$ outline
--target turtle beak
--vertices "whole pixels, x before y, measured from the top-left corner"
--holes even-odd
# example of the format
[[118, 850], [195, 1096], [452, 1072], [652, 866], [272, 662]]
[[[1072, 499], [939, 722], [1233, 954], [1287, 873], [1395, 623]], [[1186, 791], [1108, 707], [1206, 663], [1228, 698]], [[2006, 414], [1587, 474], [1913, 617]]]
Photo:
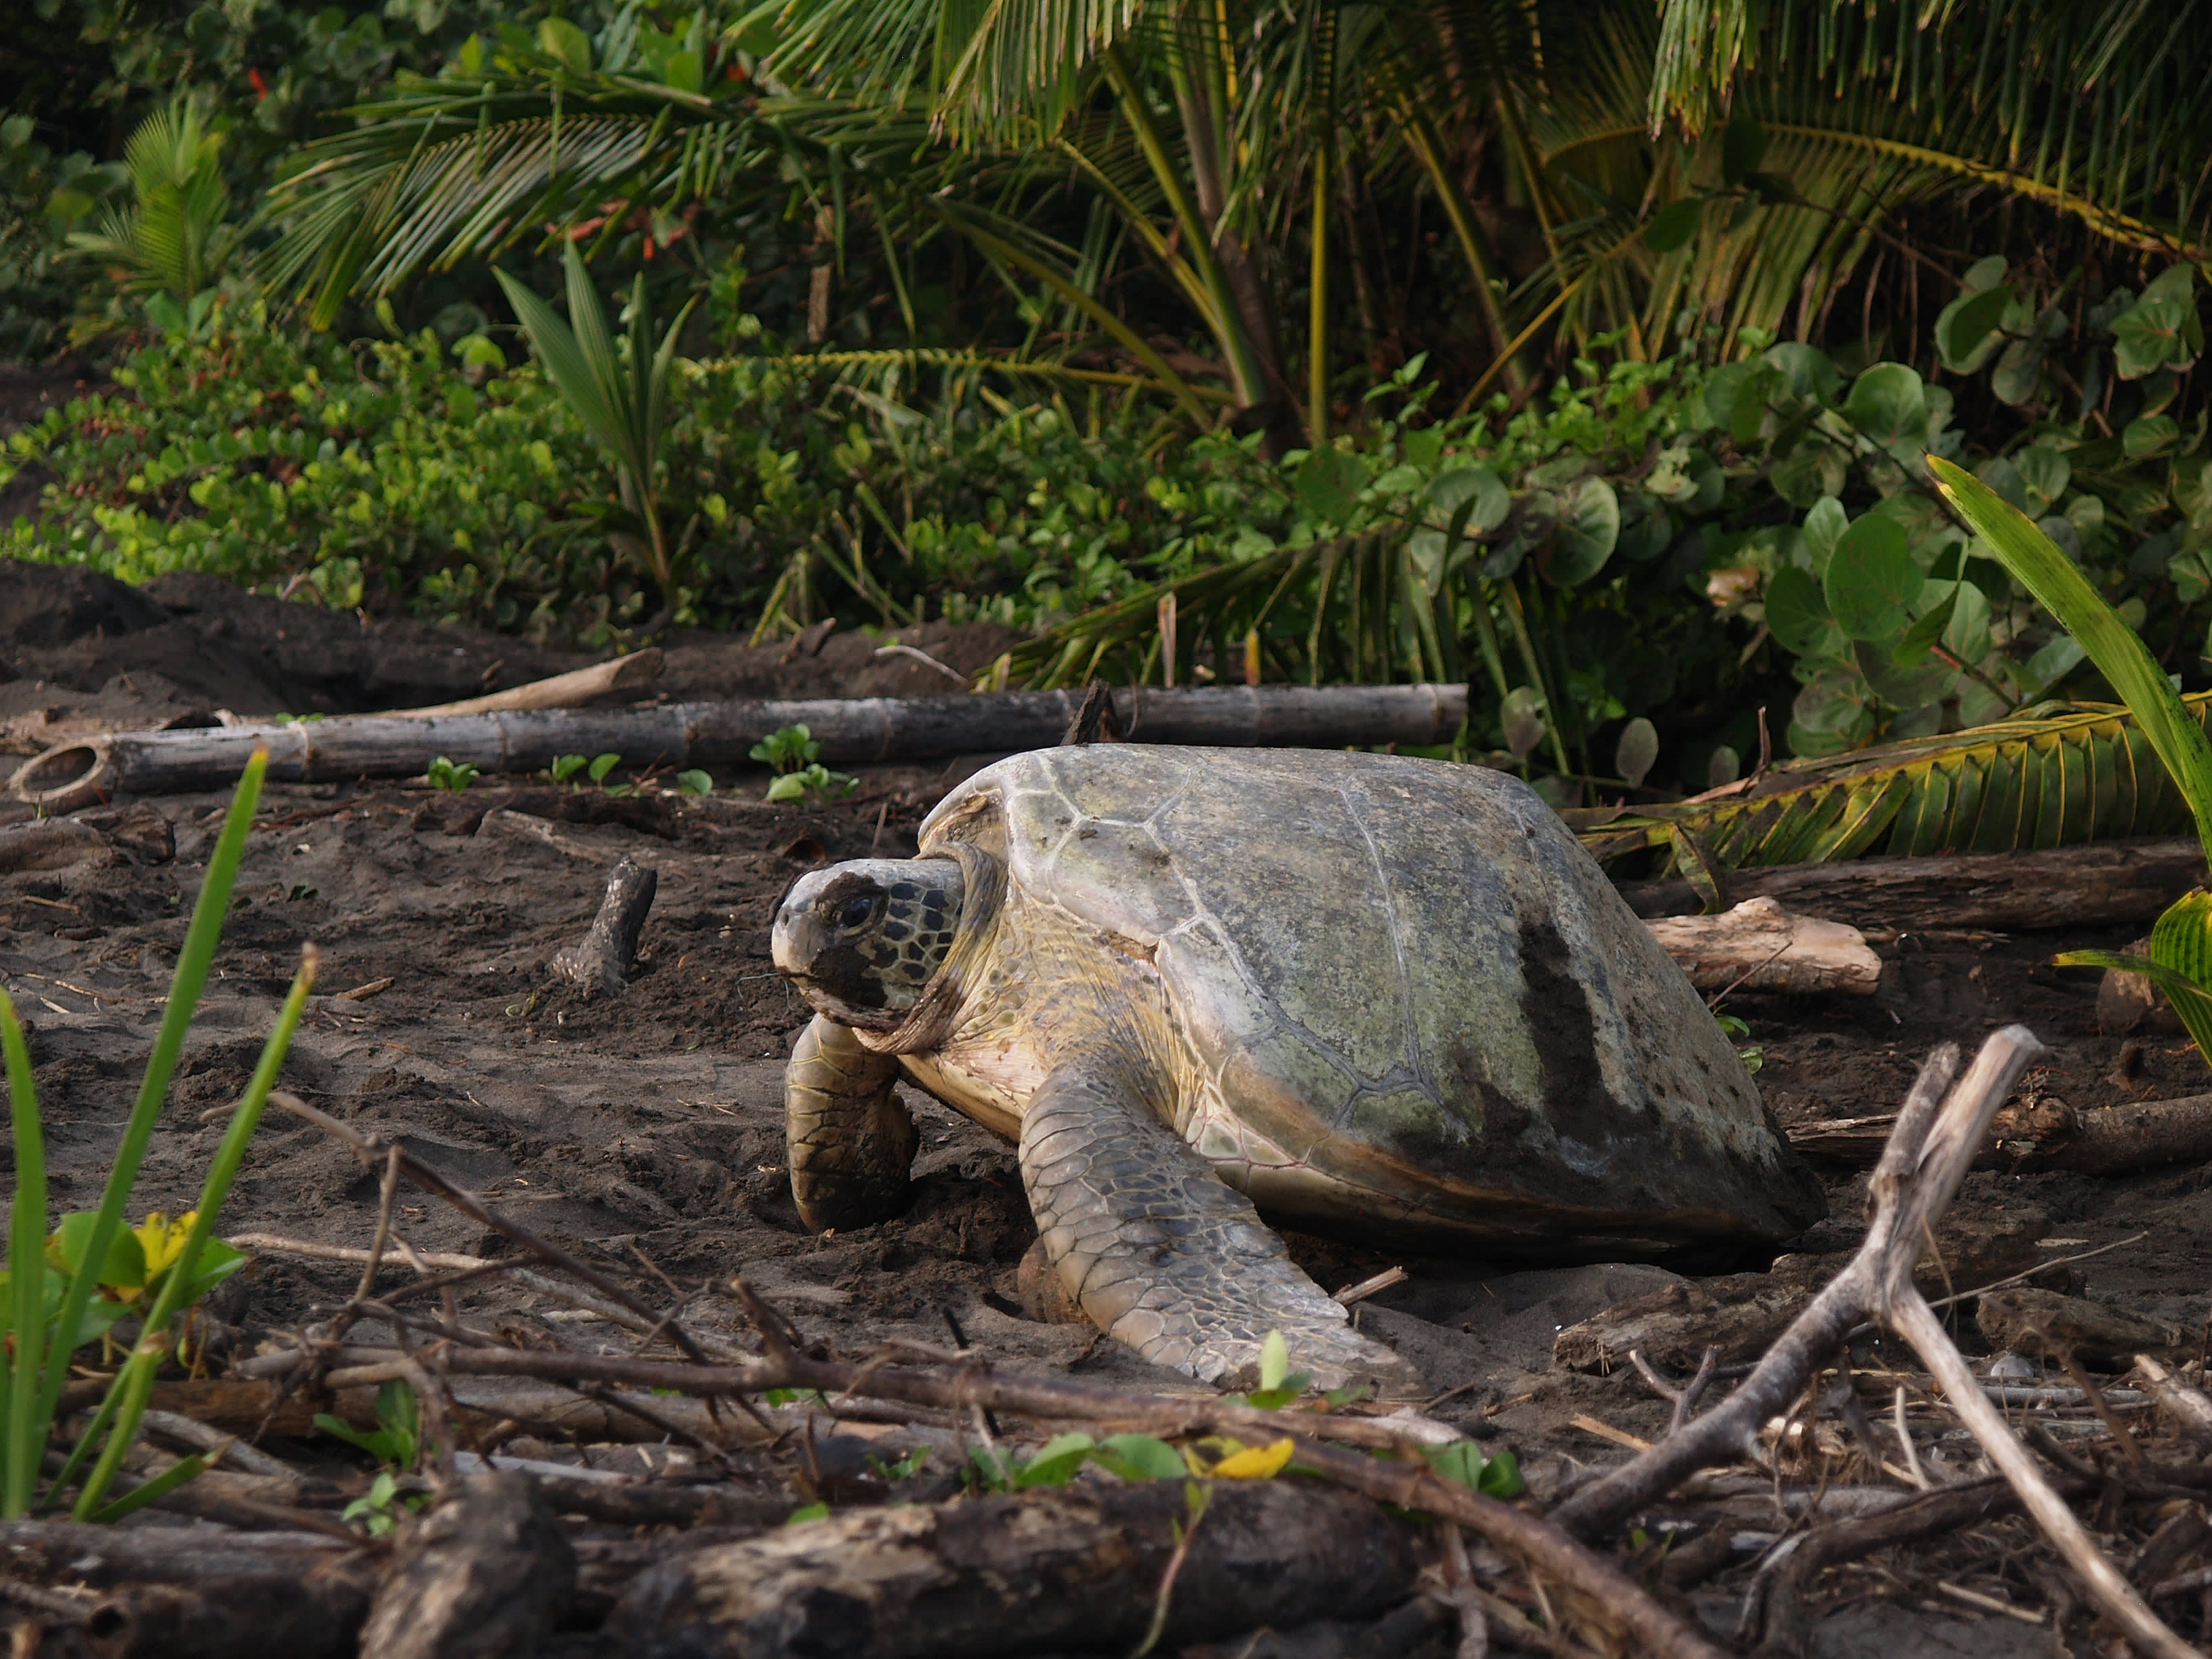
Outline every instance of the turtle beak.
[[803, 981], [825, 942], [821, 926], [813, 911], [813, 902], [830, 872], [817, 871], [802, 877], [787, 890], [772, 927], [771, 955], [776, 970], [788, 978]]

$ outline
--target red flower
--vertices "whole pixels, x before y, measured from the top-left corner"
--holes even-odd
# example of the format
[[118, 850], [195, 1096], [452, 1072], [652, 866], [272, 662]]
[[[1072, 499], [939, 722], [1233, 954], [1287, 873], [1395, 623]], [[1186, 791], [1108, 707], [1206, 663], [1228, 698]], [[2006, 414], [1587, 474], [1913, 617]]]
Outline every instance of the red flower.
[[268, 95], [268, 87], [261, 71], [257, 68], [249, 68], [248, 78], [257, 95], [257, 100], [264, 100]]

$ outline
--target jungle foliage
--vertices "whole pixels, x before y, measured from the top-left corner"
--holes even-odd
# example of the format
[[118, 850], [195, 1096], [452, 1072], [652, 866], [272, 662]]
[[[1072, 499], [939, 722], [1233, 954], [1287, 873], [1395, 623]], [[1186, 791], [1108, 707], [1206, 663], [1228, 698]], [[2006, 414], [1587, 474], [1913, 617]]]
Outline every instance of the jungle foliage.
[[1648, 803], [1735, 778], [1769, 749], [1814, 761], [2030, 713], [2051, 695], [2101, 690], [2025, 586], [1939, 506], [1925, 457], [1954, 458], [2038, 522], [2185, 679], [2204, 672], [2212, 531], [2197, 270], [2208, 259], [2203, 21], [2111, 5], [1604, 4], [1047, 3], [986, 11], [921, 0], [498, 8], [414, 0], [380, 11], [40, 0], [0, 129], [0, 329], [20, 352], [74, 345], [114, 365], [117, 386], [13, 437], [2, 468], [40, 498], [0, 550], [141, 574], [190, 565], [332, 605], [396, 605], [599, 644], [693, 622], [769, 635], [831, 614], [881, 627], [988, 617], [1030, 635], [1000, 668], [1014, 680], [1466, 678], [1478, 694], [1462, 751], [1529, 769], [1564, 803], [1592, 789]]

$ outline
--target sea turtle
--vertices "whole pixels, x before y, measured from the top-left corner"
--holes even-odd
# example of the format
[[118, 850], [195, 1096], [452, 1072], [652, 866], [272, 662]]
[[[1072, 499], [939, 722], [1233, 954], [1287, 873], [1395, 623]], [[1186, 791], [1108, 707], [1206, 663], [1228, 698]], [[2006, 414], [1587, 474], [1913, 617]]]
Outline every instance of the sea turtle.
[[917, 1134], [892, 1085], [903, 1074], [1018, 1146], [1042, 1249], [1085, 1315], [1149, 1358], [1211, 1382], [1247, 1370], [1271, 1328], [1323, 1378], [1370, 1373], [1390, 1361], [1295, 1264], [1254, 1208], [1300, 1228], [1427, 1251], [1592, 1258], [1779, 1242], [1824, 1213], [1821, 1189], [1781, 1139], [1741, 1060], [1691, 986], [1549, 807], [1521, 780], [1487, 768], [1373, 754], [1097, 744], [1019, 753], [975, 773], [929, 813], [915, 860], [859, 859], [805, 874], [787, 893], [774, 924], [774, 961], [817, 1011], [787, 1067], [788, 1160], [800, 1217], [816, 1230], [879, 1221], [902, 1206]]

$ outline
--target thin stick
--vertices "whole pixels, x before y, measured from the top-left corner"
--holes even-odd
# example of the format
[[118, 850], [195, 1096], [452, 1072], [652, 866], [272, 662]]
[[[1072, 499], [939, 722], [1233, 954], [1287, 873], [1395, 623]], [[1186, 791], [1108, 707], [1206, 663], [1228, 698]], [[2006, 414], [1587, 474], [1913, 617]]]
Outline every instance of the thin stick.
[[[565, 1270], [652, 1325], [659, 1317], [621, 1285], [565, 1250], [493, 1211], [401, 1148], [394, 1146], [402, 1170], [418, 1186], [439, 1196], [473, 1220], [501, 1234], [549, 1263]], [[380, 1138], [368, 1136], [312, 1107], [289, 1092], [276, 1091], [269, 1097], [271, 1102], [349, 1144], [365, 1163], [388, 1149]], [[689, 1357], [703, 1364], [708, 1357], [680, 1325], [671, 1325], [667, 1334]]]
[[1905, 1388], [1900, 1383], [1894, 1390], [1893, 1413], [1896, 1432], [1905, 1463], [1914, 1485], [1923, 1492], [1931, 1490], [1931, 1485], [1917, 1456], [1917, 1449], [1909, 1431], [1906, 1412], [1907, 1395]]
[[1887, 1310], [1888, 1322], [1914, 1349], [1949, 1400], [1952, 1410], [1977, 1437], [1984, 1449], [2101, 1608], [2139, 1649], [2164, 1659], [2202, 1659], [2202, 1655], [2160, 1621], [2100, 1549], [2067, 1504], [2047, 1482], [2034, 1461], [1996, 1407], [1986, 1399], [1971, 1370], [1951, 1341], [1938, 1316], [1911, 1286], [1909, 1278]]

